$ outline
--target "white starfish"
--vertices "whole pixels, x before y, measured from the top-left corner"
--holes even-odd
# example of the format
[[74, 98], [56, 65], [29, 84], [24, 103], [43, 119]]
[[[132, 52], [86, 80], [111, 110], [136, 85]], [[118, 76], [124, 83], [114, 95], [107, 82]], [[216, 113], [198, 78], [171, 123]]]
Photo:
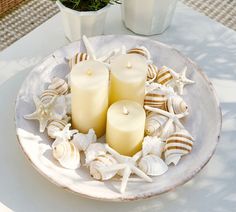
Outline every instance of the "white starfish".
[[124, 193], [125, 190], [128, 182], [128, 180], [131, 174], [133, 173], [140, 177], [146, 181], [148, 182], [152, 182], [152, 179], [149, 177], [142, 171], [138, 168], [137, 167], [137, 162], [140, 158], [142, 156], [142, 152], [141, 151], [135, 154], [134, 156], [130, 157], [122, 155], [121, 155], [113, 149], [107, 144], [106, 143], [105, 147], [107, 151], [108, 152], [117, 160], [118, 164], [115, 164], [111, 166], [106, 170], [104, 171], [117, 171], [121, 170], [123, 171], [122, 184], [121, 182], [120, 192], [123, 193]]
[[149, 111], [150, 111], [166, 116], [168, 118], [167, 122], [166, 122], [161, 135], [162, 138], [165, 138], [168, 130], [170, 126], [174, 123], [178, 128], [183, 129], [184, 129], [184, 127], [180, 121], [178, 120], [188, 115], [188, 111], [183, 112], [185, 113], [175, 114], [172, 105], [172, 97], [169, 97], [167, 103], [168, 101], [168, 108], [169, 112], [158, 108], [154, 108], [149, 106], [144, 106], [145, 109]]
[[191, 84], [195, 83], [195, 82], [191, 80], [186, 77], [187, 67], [185, 66], [183, 70], [179, 73], [175, 73], [174, 76], [174, 78], [172, 82], [170, 83], [175, 87], [176, 87], [179, 94], [182, 95], [183, 95], [183, 90], [185, 85]]
[[38, 120], [39, 122], [40, 132], [44, 132], [49, 120], [55, 119], [59, 119], [60, 121], [64, 116], [65, 114], [66, 113], [56, 106], [57, 104], [57, 96], [53, 97], [49, 103], [45, 104], [43, 104], [37, 96], [33, 96], [33, 99], [35, 104], [36, 110], [31, 114], [25, 115], [24, 117], [25, 119], [34, 120]]

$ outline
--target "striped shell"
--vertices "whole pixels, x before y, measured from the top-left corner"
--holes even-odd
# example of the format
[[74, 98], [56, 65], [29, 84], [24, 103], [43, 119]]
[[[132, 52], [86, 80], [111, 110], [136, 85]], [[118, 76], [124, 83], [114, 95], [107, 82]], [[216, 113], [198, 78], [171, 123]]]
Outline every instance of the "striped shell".
[[[169, 99], [168, 101], [171, 101], [171, 103], [174, 113], [177, 114], [183, 113], [187, 111], [188, 109], [188, 107], [185, 101], [180, 96], [176, 96], [174, 97]], [[169, 109], [167, 105], [168, 110], [169, 112]]]
[[61, 120], [56, 119], [54, 120], [53, 120], [48, 124], [47, 129], [48, 136], [54, 139], [56, 138], [55, 133], [63, 130], [68, 123], [69, 119], [65, 119]]
[[174, 71], [169, 68], [165, 66], [162, 66], [161, 69], [159, 69], [156, 80], [157, 83], [164, 85], [166, 85], [173, 80], [174, 77], [172, 73], [174, 73], [172, 72]]
[[146, 94], [144, 100], [144, 106], [149, 106], [154, 108], [158, 108], [166, 110], [166, 107], [167, 97], [160, 89], [157, 89], [153, 90]]
[[86, 53], [77, 53], [70, 59], [69, 60], [69, 64], [70, 70], [78, 63], [82, 61], [89, 60], [89, 55]]
[[79, 152], [76, 148], [74, 144], [70, 142], [64, 141], [53, 147], [53, 154], [54, 158], [58, 160], [62, 167], [69, 169], [76, 169], [80, 167], [80, 156]]
[[99, 156], [93, 161], [91, 162], [89, 166], [90, 174], [94, 179], [101, 180], [108, 180], [115, 176], [117, 172], [118, 171], [103, 171], [109, 169], [109, 167], [117, 163], [117, 162], [111, 155], [107, 154], [104, 155], [100, 156]]
[[147, 155], [144, 157], [142, 157], [138, 164], [139, 168], [145, 173], [150, 176], [158, 176], [164, 174], [168, 169], [168, 167], [163, 160], [159, 157], [155, 155]]
[[165, 124], [168, 119], [166, 116], [160, 115], [156, 113], [152, 112], [149, 112], [146, 118], [145, 131], [146, 135], [153, 136], [160, 136], [162, 132], [163, 128]]
[[143, 46], [139, 47], [133, 48], [127, 51], [127, 54], [137, 54], [143, 56], [148, 60], [150, 60], [150, 55], [149, 51], [144, 47]]
[[58, 95], [64, 95], [68, 93], [69, 86], [68, 86], [67, 82], [63, 79], [56, 77], [55, 76], [52, 80], [51, 84], [48, 87], [48, 89], [57, 91]]
[[44, 90], [42, 94], [40, 96], [40, 101], [44, 104], [45, 104], [49, 103], [52, 99], [53, 97], [58, 96], [58, 94], [56, 90], [48, 89], [46, 90]]
[[149, 64], [148, 67], [147, 76], [147, 80], [148, 82], [152, 82], [156, 79], [158, 70], [157, 66], [153, 64]]
[[191, 152], [193, 144], [193, 138], [188, 131], [184, 130], [179, 130], [181, 131], [176, 132], [169, 137], [166, 141], [166, 145], [164, 151], [165, 161], [167, 165], [171, 164], [172, 163], [175, 165], [177, 165], [182, 156], [187, 154]]

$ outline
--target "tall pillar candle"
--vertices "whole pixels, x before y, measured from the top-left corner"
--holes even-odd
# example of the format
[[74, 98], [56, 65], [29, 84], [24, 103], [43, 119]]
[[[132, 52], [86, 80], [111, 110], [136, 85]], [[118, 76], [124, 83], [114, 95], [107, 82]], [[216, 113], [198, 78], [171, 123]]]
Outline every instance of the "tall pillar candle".
[[145, 58], [141, 56], [132, 54], [122, 55], [117, 57], [111, 64], [111, 69], [110, 100], [110, 104], [120, 100], [130, 100], [135, 101], [142, 105], [143, 105], [145, 90], [145, 82], [146, 80], [148, 67], [147, 66], [147, 62]]
[[145, 112], [142, 106], [136, 102], [127, 100], [123, 100], [113, 103], [109, 108], [107, 114], [106, 138], [106, 142], [114, 149], [121, 154], [128, 156], [132, 156], [141, 149], [144, 135], [145, 119], [146, 117]]
[[106, 115], [108, 107], [109, 83], [109, 72], [105, 65], [99, 62], [95, 61], [83, 61], [78, 64], [72, 69], [70, 77], [71, 77], [71, 91], [72, 119], [72, 123], [73, 127], [83, 133], [87, 133], [90, 128], [94, 129], [98, 137], [102, 136], [105, 132], [106, 124]]

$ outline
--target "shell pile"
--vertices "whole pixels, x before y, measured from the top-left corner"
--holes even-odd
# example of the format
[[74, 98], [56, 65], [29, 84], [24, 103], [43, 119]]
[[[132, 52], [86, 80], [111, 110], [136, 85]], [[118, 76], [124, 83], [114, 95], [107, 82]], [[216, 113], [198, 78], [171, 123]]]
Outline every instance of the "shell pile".
[[[71, 129], [70, 119], [71, 115], [70, 86], [66, 80], [58, 77], [52, 78], [51, 82], [45, 90], [38, 96], [34, 96], [34, 100], [36, 111], [31, 114], [25, 116], [26, 119], [34, 119], [39, 121], [40, 132], [44, 132], [46, 128], [48, 136], [53, 139], [52, 148], [52, 154], [58, 164], [63, 167], [69, 169], [77, 169], [81, 166], [86, 166], [94, 179], [99, 180], [108, 180], [119, 174], [122, 179], [120, 190], [121, 194], [125, 191], [130, 175], [134, 174], [147, 182], [152, 182], [151, 176], [158, 176], [167, 172], [168, 166], [172, 164], [176, 165], [180, 162], [181, 157], [190, 153], [194, 144], [194, 140], [190, 133], [183, 126], [181, 119], [187, 116], [189, 112], [188, 104], [183, 99], [184, 85], [195, 83], [186, 77], [186, 67], [179, 73], [168, 67], [163, 65], [159, 70], [157, 65], [153, 64], [150, 52], [143, 46], [135, 47], [127, 50], [124, 45], [119, 49], [115, 49], [102, 57], [97, 58], [94, 50], [88, 39], [84, 35], [83, 40], [87, 52], [79, 52], [67, 61], [71, 69], [78, 63], [85, 60], [97, 60], [104, 63], [109, 67], [109, 63], [117, 56], [121, 54], [137, 54], [145, 58], [148, 64], [147, 77], [145, 92], [144, 106], [146, 113], [145, 136], [142, 145], [142, 150], [131, 157], [121, 155], [106, 144], [97, 142], [97, 138], [94, 130], [90, 129], [86, 134], [81, 133], [76, 130]], [[85, 160], [81, 160], [84, 156]]]

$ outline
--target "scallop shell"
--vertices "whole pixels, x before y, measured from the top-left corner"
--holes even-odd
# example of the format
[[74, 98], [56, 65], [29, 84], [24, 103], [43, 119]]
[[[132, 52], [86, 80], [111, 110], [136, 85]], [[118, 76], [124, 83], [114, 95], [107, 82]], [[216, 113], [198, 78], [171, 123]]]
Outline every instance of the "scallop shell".
[[144, 157], [142, 157], [138, 164], [139, 168], [145, 173], [150, 176], [158, 176], [164, 174], [168, 169], [168, 167], [163, 160], [159, 157], [155, 155], [147, 155]]
[[188, 131], [184, 130], [180, 130], [180, 131], [173, 133], [166, 141], [166, 145], [164, 151], [165, 161], [167, 165], [171, 164], [172, 163], [175, 165], [177, 165], [182, 156], [187, 154], [191, 152], [193, 144], [194, 139], [193, 138]]
[[58, 94], [56, 90], [48, 89], [46, 90], [44, 90], [42, 94], [40, 96], [40, 100], [43, 104], [47, 104], [51, 101], [53, 97], [58, 96]]
[[62, 167], [69, 169], [76, 169], [80, 167], [80, 156], [79, 151], [78, 151], [73, 143], [64, 141], [66, 142], [62, 142], [57, 145], [53, 147], [53, 154], [54, 158], [58, 160]]
[[150, 57], [150, 52], [147, 50], [148, 49], [143, 46], [141, 46], [139, 47], [133, 48], [127, 51], [127, 54], [137, 54], [143, 56], [148, 60], [150, 60], [151, 56]]
[[54, 139], [56, 138], [55, 133], [60, 131], [63, 130], [68, 123], [68, 122], [70, 119], [71, 118], [67, 117], [61, 120], [57, 119], [53, 120], [48, 124], [47, 128], [47, 132], [48, 136]]
[[165, 142], [164, 142], [159, 138], [155, 136], [146, 136], [143, 141], [142, 146], [142, 155], [145, 156], [149, 154], [151, 154], [155, 155], [159, 157], [161, 157], [163, 151], [165, 146]]
[[91, 143], [87, 149], [86, 148], [85, 155], [85, 162], [88, 166], [88, 164], [99, 156], [105, 155], [107, 151], [106, 152], [105, 145], [106, 144], [98, 143], [92, 143], [92, 145]]
[[160, 136], [162, 132], [164, 126], [168, 119], [167, 117], [153, 112], [149, 112], [146, 119], [145, 132], [146, 135], [153, 136]]
[[89, 55], [86, 53], [84, 53], [80, 52], [82, 53], [77, 53], [70, 59], [69, 60], [69, 64], [70, 70], [78, 63], [82, 61], [89, 60]]
[[165, 66], [162, 66], [160, 70], [159, 70], [157, 75], [156, 82], [163, 85], [166, 85], [172, 81], [174, 77], [173, 74], [174, 71], [171, 69]]
[[[177, 96], [173, 96], [175, 97], [169, 99], [168, 101], [171, 101], [171, 103], [174, 113], [177, 114], [183, 113], [187, 111], [188, 109], [188, 107], [185, 101], [181, 97], [176, 95]], [[168, 103], [167, 105], [168, 110], [169, 112]]]
[[91, 143], [95, 143], [97, 139], [95, 132], [93, 129], [90, 129], [87, 134], [79, 133], [78, 133], [74, 135], [72, 141], [70, 142], [73, 142], [80, 152], [81, 151], [86, 151], [86, 150], [89, 146]]
[[48, 87], [48, 89], [57, 91], [58, 95], [64, 95], [68, 93], [69, 86], [68, 86], [67, 82], [63, 79], [56, 77], [55, 76], [52, 80], [51, 84]]
[[147, 81], [149, 82], [153, 82], [156, 78], [157, 76], [158, 68], [156, 67], [157, 66], [153, 64], [149, 64], [148, 66], [147, 77]]
[[115, 176], [117, 172], [118, 171], [103, 171], [109, 169], [110, 166], [114, 164], [117, 164], [117, 162], [111, 155], [107, 154], [104, 155], [98, 156], [96, 159], [91, 162], [89, 166], [90, 174], [94, 179], [101, 180], [108, 180]]

